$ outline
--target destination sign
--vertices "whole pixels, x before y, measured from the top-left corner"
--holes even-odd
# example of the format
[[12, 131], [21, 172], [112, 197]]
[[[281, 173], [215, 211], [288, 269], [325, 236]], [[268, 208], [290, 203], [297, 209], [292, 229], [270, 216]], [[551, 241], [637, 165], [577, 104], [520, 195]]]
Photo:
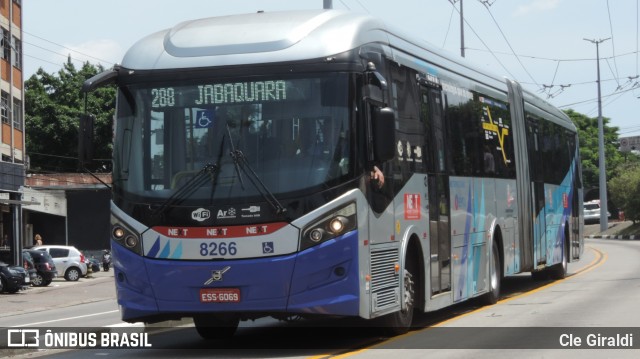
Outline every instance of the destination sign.
[[220, 104], [250, 102], [262, 102], [282, 100], [286, 99], [286, 88], [285, 81], [263, 81], [205, 85], [198, 86], [199, 92], [199, 98], [194, 101], [197, 105]]
[[[167, 87], [153, 88], [150, 90], [151, 96], [151, 106], [154, 108], [168, 108], [176, 106], [188, 106], [192, 107], [210, 105], [240, 104], [262, 102], [269, 102], [282, 101], [287, 99], [287, 90], [291, 88], [296, 88], [296, 93], [300, 94], [300, 85], [306, 85], [300, 82], [307, 82], [307, 86], [309, 85], [308, 80], [287, 81], [283, 80], [274, 80], [270, 81], [257, 81], [201, 84], [188, 87]], [[295, 87], [293, 82], [298, 82]]]

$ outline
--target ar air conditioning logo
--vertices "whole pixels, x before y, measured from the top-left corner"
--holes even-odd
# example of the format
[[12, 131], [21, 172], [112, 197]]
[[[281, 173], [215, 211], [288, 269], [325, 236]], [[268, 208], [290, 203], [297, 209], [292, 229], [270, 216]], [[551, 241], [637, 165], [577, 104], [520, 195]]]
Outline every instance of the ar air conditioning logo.
[[232, 207], [226, 210], [218, 210], [217, 215], [217, 219], [232, 219], [236, 218], [236, 209]]
[[211, 213], [208, 209], [200, 208], [194, 211], [193, 211], [191, 215], [192, 219], [197, 221], [202, 222], [210, 218], [211, 217]]

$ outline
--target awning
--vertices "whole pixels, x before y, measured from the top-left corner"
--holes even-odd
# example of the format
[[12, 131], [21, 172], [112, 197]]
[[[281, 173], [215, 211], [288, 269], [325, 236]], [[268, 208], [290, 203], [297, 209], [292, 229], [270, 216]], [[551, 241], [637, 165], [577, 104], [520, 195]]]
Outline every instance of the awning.
[[0, 198], [0, 204], [17, 205], [39, 205], [42, 203], [35, 201], [15, 200]]

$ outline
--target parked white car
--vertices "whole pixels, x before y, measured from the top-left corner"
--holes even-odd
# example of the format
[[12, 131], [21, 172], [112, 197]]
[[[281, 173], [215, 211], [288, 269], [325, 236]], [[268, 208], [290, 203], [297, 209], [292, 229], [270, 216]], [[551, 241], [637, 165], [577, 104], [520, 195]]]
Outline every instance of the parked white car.
[[[585, 202], [583, 207], [584, 223], [596, 223], [600, 221], [601, 212], [600, 201], [598, 200], [592, 200], [594, 201]], [[610, 213], [607, 211], [607, 217], [610, 218]]]
[[49, 253], [53, 260], [57, 269], [59, 276], [63, 276], [68, 281], [77, 281], [82, 276], [86, 276], [87, 272], [87, 266], [85, 262], [85, 256], [76, 248], [72, 246], [56, 245], [43, 245], [32, 248], [35, 249], [45, 251]]

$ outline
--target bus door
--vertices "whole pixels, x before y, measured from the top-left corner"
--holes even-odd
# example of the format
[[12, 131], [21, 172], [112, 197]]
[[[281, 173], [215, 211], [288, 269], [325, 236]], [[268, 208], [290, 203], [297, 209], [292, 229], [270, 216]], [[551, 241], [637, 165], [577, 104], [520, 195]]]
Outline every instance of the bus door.
[[542, 134], [538, 121], [531, 117], [527, 119], [527, 136], [529, 160], [533, 206], [533, 234], [534, 256], [534, 265], [546, 264], [546, 230], [545, 205], [544, 177], [542, 151], [541, 144]]
[[446, 147], [446, 131], [443, 113], [443, 107], [441, 89], [431, 86], [421, 86], [422, 98], [422, 116], [425, 121], [426, 158], [428, 194], [430, 253], [430, 279], [431, 295], [451, 291], [451, 241], [450, 218], [450, 198], [448, 169], [449, 165], [448, 154]]
[[572, 155], [572, 176], [573, 180], [572, 185], [572, 195], [571, 228], [570, 241], [571, 255], [570, 259], [580, 259], [582, 245], [581, 241], [582, 235], [580, 231], [580, 210], [582, 207], [581, 199], [582, 195], [581, 187], [582, 189], [580, 163], [578, 154], [576, 134], [568, 133], [567, 138], [569, 139], [568, 144], [569, 150]]

